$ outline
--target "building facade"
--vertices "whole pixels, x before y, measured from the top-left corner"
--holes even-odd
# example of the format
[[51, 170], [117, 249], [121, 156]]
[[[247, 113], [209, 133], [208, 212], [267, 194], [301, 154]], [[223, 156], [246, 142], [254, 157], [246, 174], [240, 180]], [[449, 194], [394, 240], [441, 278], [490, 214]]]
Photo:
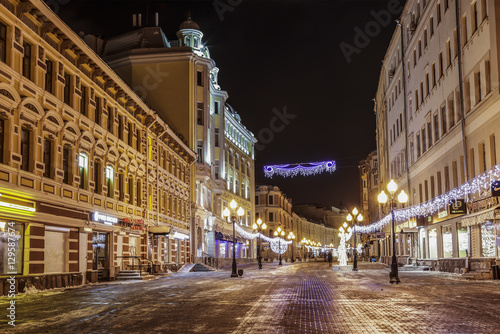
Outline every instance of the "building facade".
[[[408, 206], [418, 211], [397, 224], [398, 255], [401, 262], [425, 263], [437, 269], [455, 272], [490, 267], [500, 253], [495, 241], [500, 235], [495, 209], [498, 205], [498, 198], [490, 188], [491, 182], [496, 180], [498, 148], [496, 143], [500, 126], [498, 79], [499, 75], [498, 60], [498, 3], [494, 1], [443, 0], [437, 1], [407, 1], [383, 62], [376, 99], [378, 149], [380, 165], [380, 188], [384, 189], [391, 178], [410, 195]], [[389, 238], [382, 242], [382, 255], [391, 256]], [[464, 194], [465, 186], [479, 183], [483, 190], [478, 191], [473, 187]]]
[[[245, 211], [241, 225], [248, 230], [253, 222], [254, 146], [256, 142], [253, 134], [243, 125], [239, 116], [227, 102], [228, 95], [218, 84], [218, 69], [207, 48], [203, 43], [203, 34], [196, 22], [188, 18], [180, 26], [175, 39], [169, 40], [159, 27], [139, 27], [128, 33], [108, 39], [101, 50], [104, 60], [134, 89], [140, 91], [143, 99], [156, 110], [159, 114], [198, 156], [191, 173], [192, 227], [190, 237], [192, 242], [191, 257], [193, 261], [204, 261], [208, 258], [228, 258], [231, 241], [226, 230], [231, 227], [222, 215], [222, 211], [233, 198]], [[247, 258], [251, 256], [247, 249], [247, 241], [239, 238], [237, 256]], [[227, 247], [221, 251], [219, 240], [224, 240]]]
[[[189, 261], [189, 241], [184, 238], [190, 234], [191, 166], [197, 156], [153, 110], [144, 103], [102, 60], [41, 1], [4, 1], [0, 6], [0, 191], [2, 199], [0, 213], [2, 275], [16, 274], [19, 292], [31, 287], [39, 289], [76, 285], [101, 279], [113, 279], [118, 272], [140, 262], [162, 270], [167, 263], [183, 263]], [[15, 270], [7, 267], [7, 241], [13, 233], [16, 241]], [[174, 229], [178, 232], [177, 237], [169, 233]]]

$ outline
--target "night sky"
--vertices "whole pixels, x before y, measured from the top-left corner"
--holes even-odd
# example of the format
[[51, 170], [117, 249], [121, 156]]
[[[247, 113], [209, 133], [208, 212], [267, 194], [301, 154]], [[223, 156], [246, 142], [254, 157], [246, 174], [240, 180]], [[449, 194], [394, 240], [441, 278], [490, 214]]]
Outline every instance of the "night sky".
[[[54, 9], [73, 30], [109, 37], [132, 30], [132, 13], [142, 13], [144, 23], [148, 15], [150, 25], [154, 25], [154, 12], [159, 12], [160, 24], [168, 39], [176, 39], [176, 32], [190, 9], [192, 19], [198, 23], [214, 60], [219, 68], [219, 85], [230, 94], [228, 101], [240, 114], [243, 122], [261, 143], [256, 152], [256, 184], [275, 184], [297, 203], [315, 203], [326, 206], [347, 207], [360, 206], [358, 163], [376, 148], [375, 117], [373, 104], [383, 57], [395, 27], [394, 21], [400, 13], [392, 14], [387, 10], [390, 3], [400, 4], [397, 0], [386, 1], [336, 0], [323, 1], [307, 0], [244, 1], [236, 0], [195, 1], [49, 0], [60, 4]], [[335, 159], [338, 170], [332, 174], [285, 179], [281, 177], [265, 178], [261, 169], [267, 164], [310, 162]], [[273, 109], [283, 112], [285, 107], [288, 115], [295, 115], [283, 129], [269, 137], [267, 129], [274, 115]], [[356, 47], [355, 40], [359, 31], [365, 32], [367, 28], [371, 36]], [[356, 48], [356, 52], [351, 53], [349, 63], [340, 46], [342, 42], [346, 48]], [[382, 12], [388, 15], [380, 15], [379, 24], [373, 14]]]

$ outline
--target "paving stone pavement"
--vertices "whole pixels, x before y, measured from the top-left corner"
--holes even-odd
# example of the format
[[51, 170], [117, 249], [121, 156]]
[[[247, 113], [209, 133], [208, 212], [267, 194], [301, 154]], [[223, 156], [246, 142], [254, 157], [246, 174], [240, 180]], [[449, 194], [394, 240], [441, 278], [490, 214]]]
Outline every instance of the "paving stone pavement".
[[264, 270], [256, 270], [256, 264], [239, 266], [245, 270], [242, 278], [230, 278], [230, 268], [208, 273], [180, 273], [158, 280], [142, 282], [114, 282], [67, 289], [59, 289], [31, 294], [21, 294], [16, 297], [16, 327], [9, 326], [6, 319], [8, 298], [0, 297], [0, 333], [7, 333], [500, 333], [500, 281], [466, 281], [453, 274], [429, 272], [400, 272], [401, 285], [389, 285], [389, 269], [379, 264], [360, 263], [360, 271], [332, 271], [324, 261], [282, 265], [264, 263]]

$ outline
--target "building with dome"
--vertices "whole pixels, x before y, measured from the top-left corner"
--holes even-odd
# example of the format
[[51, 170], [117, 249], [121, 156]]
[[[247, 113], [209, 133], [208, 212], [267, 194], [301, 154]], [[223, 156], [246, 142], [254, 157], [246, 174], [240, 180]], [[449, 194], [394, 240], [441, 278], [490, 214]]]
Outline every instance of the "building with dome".
[[[176, 35], [177, 39], [168, 39], [160, 27], [137, 27], [132, 31], [103, 41], [101, 51], [102, 57], [116, 73], [134, 89], [159, 115], [172, 129], [199, 156], [191, 171], [191, 256], [193, 261], [207, 261], [207, 259], [231, 257], [230, 249], [232, 242], [232, 225], [225, 222], [221, 212], [233, 198], [245, 211], [241, 224], [250, 231], [254, 218], [254, 147], [256, 140], [253, 134], [244, 126], [240, 117], [232, 107], [226, 103], [229, 94], [218, 85], [218, 76], [219, 70], [211, 57], [207, 46], [203, 44], [203, 34], [198, 24], [189, 17], [180, 25]], [[238, 257], [251, 257], [251, 242], [238, 237]], [[89, 44], [99, 45], [89, 36], [87, 40]]]

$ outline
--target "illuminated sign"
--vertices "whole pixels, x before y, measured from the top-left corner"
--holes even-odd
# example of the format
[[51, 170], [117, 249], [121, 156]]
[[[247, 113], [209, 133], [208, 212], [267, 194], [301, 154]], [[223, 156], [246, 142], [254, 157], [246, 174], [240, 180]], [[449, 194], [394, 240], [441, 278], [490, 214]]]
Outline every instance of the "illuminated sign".
[[176, 231], [176, 232], [173, 233], [173, 238], [178, 239], [184, 240], [189, 238], [189, 236], [185, 234], [181, 233], [180, 233]]
[[448, 212], [449, 211], [446, 210], [438, 212], [438, 218], [440, 219], [448, 216]]
[[102, 222], [105, 224], [111, 225], [116, 223], [118, 222], [118, 218], [113, 217], [101, 214], [97, 212], [95, 212], [93, 216], [93, 220], [97, 222]]
[[449, 208], [450, 206], [450, 214], [464, 214], [466, 213], [466, 209], [465, 200], [463, 199], [458, 199], [450, 201]]
[[9, 208], [14, 209], [32, 212], [35, 212], [35, 202], [25, 201], [21, 200], [17, 198], [0, 194], [0, 206]]

